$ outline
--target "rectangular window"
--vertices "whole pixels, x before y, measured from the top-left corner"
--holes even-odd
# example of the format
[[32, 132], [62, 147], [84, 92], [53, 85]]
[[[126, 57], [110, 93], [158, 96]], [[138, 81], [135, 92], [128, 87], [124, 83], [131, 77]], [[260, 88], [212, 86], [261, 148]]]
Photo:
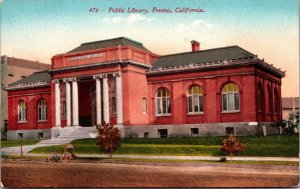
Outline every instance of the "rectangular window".
[[22, 75], [24, 76], [21, 76], [21, 78], [25, 78], [27, 76]]
[[23, 133], [18, 133], [18, 139], [23, 139]]
[[226, 127], [225, 130], [226, 130], [226, 134], [227, 136], [233, 134], [234, 134], [234, 128], [232, 127]]
[[168, 130], [166, 129], [158, 129], [158, 133], [160, 138], [164, 138], [168, 137]]
[[192, 101], [192, 96], [189, 96], [188, 99], [189, 112], [193, 112]]
[[199, 96], [200, 112], [203, 112], [204, 110], [204, 97], [203, 96]]
[[13, 77], [15, 75], [12, 74], [8, 74], [9, 77]]
[[39, 139], [43, 138], [43, 133], [38, 133], [38, 139]]
[[198, 112], [199, 110], [199, 98], [198, 100], [197, 96], [195, 96], [193, 97], [194, 103], [193, 101], [194, 105], [194, 112]]
[[235, 110], [239, 110], [240, 109], [239, 98], [239, 93], [235, 93], [234, 96], [235, 106]]
[[233, 93], [228, 93], [228, 110], [230, 111], [234, 110], [234, 97]]
[[142, 113], [145, 114], [147, 113], [147, 100], [148, 99], [144, 98], [142, 100]]
[[194, 135], [198, 136], [199, 134], [199, 129], [197, 128], [191, 128], [191, 136], [196, 136]]
[[162, 100], [163, 104], [162, 102], [163, 110], [163, 114], [167, 113], [167, 103], [166, 98], [163, 98]]
[[169, 98], [167, 98], [167, 108], [168, 112], [166, 113], [171, 113], [171, 103]]
[[144, 138], [149, 138], [149, 132], [144, 132]]
[[162, 99], [157, 99], [157, 113], [160, 114], [161, 114], [161, 105], [160, 100]]
[[227, 95], [225, 94], [223, 94], [222, 97], [223, 101], [222, 99], [223, 105], [222, 106], [224, 111], [228, 110], [227, 109], [227, 97], [226, 99]]

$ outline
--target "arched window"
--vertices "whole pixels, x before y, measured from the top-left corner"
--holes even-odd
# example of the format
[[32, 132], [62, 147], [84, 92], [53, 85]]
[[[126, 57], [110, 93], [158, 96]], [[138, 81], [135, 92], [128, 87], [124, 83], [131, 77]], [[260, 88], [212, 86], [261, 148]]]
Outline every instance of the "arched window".
[[257, 98], [257, 103], [258, 111], [263, 111], [263, 103], [264, 105], [263, 100], [263, 91], [261, 83], [258, 83]]
[[23, 122], [27, 121], [27, 108], [26, 104], [22, 99], [20, 102], [19, 100], [18, 107], [18, 120], [19, 122]]
[[279, 111], [279, 101], [277, 88], [275, 88], [274, 91], [274, 112], [278, 113]]
[[43, 121], [47, 120], [47, 104], [45, 99], [40, 99], [38, 102], [38, 121]]
[[237, 85], [233, 83], [227, 83], [222, 89], [222, 111], [224, 112], [239, 111], [240, 109], [240, 104], [239, 102], [240, 98], [239, 93], [239, 89]]
[[272, 94], [269, 84], [268, 87], [268, 112], [272, 112]]
[[196, 85], [189, 87], [188, 96], [188, 112], [190, 113], [194, 113], [203, 112], [204, 101], [203, 94], [203, 89], [200, 87]]
[[169, 115], [171, 113], [171, 109], [170, 94], [169, 90], [165, 88], [162, 88], [158, 90], [156, 96], [156, 109], [157, 115]]

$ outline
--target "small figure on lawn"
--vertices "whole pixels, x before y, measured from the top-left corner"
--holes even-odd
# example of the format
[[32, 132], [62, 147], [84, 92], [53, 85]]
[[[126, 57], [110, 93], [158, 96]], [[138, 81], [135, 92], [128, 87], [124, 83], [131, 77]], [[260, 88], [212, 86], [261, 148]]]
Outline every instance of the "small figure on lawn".
[[60, 156], [57, 152], [53, 152], [55, 153], [50, 154], [46, 160], [46, 162], [58, 162], [60, 160]]
[[[73, 159], [77, 157], [75, 153], [74, 152], [74, 148], [73, 144], [66, 144], [64, 147], [64, 152], [61, 154], [60, 155], [56, 152], [53, 153], [49, 155], [47, 159], [46, 158], [46, 162], [68, 162]], [[71, 149], [71, 153], [67, 151], [69, 150], [67, 149]]]
[[109, 124], [103, 124], [97, 126], [98, 132], [99, 133], [97, 137], [97, 145], [101, 146], [100, 147], [100, 150], [106, 154], [108, 154], [108, 158], [112, 158], [112, 153], [115, 152], [120, 145], [121, 134], [119, 129]]
[[234, 155], [238, 152], [246, 150], [246, 146], [239, 141], [234, 135], [229, 135], [229, 137], [223, 141], [223, 146], [222, 144], [221, 150], [227, 153], [227, 155], [229, 155], [232, 161], [233, 154]]

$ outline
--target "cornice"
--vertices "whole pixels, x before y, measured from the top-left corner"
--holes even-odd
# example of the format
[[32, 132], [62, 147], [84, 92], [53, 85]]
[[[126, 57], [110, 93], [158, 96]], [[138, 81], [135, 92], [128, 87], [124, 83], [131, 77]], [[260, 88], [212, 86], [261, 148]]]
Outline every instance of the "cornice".
[[285, 72], [280, 70], [265, 62], [264, 63], [264, 59], [261, 60], [256, 57], [252, 58], [240, 59], [230, 60], [216, 61], [212, 62], [200, 63], [191, 63], [187, 65], [176, 66], [166, 67], [152, 68], [150, 69], [145, 73], [149, 76], [170, 74], [174, 73], [183, 72], [190, 72], [198, 70], [204, 70], [215, 69], [233, 67], [238, 66], [253, 65], [257, 65], [274, 73], [280, 76], [280, 77], [284, 77], [285, 76]]
[[130, 60], [119, 60], [117, 61], [111, 61], [96, 63], [83, 65], [67, 67], [63, 68], [52, 69], [50, 70], [49, 71], [50, 74], [55, 73], [53, 74], [60, 73], [69, 72], [81, 70], [87, 70], [95, 68], [110, 67], [115, 65], [119, 65], [124, 66], [127, 64], [136, 66], [141, 67], [148, 69], [152, 67], [151, 65], [134, 61]]
[[9, 91], [24, 89], [33, 88], [37, 88], [50, 86], [50, 82], [40, 81], [39, 82], [31, 83], [21, 84], [13, 85], [9, 85], [3, 88], [4, 90]]

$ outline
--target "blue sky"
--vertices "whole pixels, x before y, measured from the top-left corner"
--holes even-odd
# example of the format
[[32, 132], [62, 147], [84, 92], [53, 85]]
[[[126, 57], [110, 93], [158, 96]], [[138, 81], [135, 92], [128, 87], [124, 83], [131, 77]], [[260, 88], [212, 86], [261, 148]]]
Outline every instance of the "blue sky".
[[[283, 79], [283, 96], [298, 96], [299, 80], [298, 49], [299, 51], [298, 0], [192, 0], [188, 1], [176, 0], [156, 0], [152, 1], [146, 0], [60, 0], [3, 0], [1, 7], [1, 54], [40, 61], [50, 63], [52, 55], [66, 52], [85, 42], [122, 36], [126, 36], [141, 42], [150, 50], [160, 55], [186, 51], [190, 50], [189, 40], [196, 40], [201, 42], [201, 49], [206, 49], [232, 45], [238, 45], [263, 58], [268, 62], [287, 71], [287, 77]], [[164, 8], [173, 10], [178, 7], [202, 8], [206, 12], [182, 14], [176, 13], [165, 14], [151, 13], [152, 7]], [[108, 13], [109, 7], [126, 9], [130, 7], [149, 9], [150, 14]], [[95, 13], [88, 12], [89, 8], [97, 8], [102, 11]]]

